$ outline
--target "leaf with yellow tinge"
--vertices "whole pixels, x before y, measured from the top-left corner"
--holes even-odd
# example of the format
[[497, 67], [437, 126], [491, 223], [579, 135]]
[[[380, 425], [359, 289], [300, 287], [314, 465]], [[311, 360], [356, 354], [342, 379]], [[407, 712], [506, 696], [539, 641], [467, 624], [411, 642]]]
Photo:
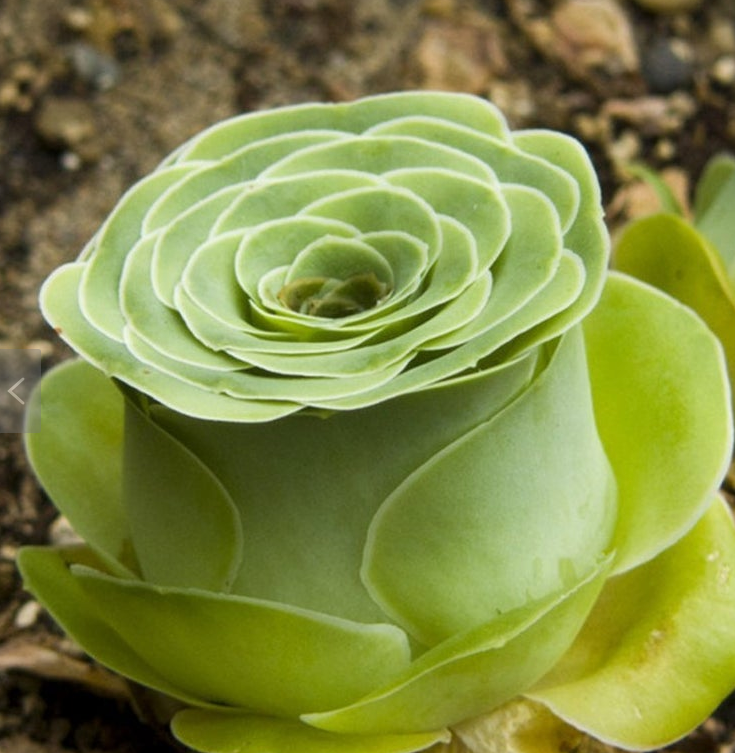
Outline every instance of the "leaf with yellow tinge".
[[677, 544], [643, 566], [608, 581], [586, 625], [564, 660], [528, 696], [544, 703], [565, 720], [600, 739], [630, 749], [656, 749], [684, 735], [704, 720], [730, 691], [735, 667], [735, 641], [732, 634], [735, 621], [735, 529], [727, 505], [719, 497], [695, 528]]
[[694, 313], [659, 291], [628, 276], [611, 273], [599, 304], [583, 323], [597, 427], [618, 485], [618, 515], [615, 544], [616, 552], [615, 572], [627, 571], [658, 555], [691, 529], [709, 505], [731, 460], [733, 433], [724, 359], [715, 336]]
[[672, 214], [657, 214], [632, 223], [620, 237], [615, 250], [614, 263], [616, 268], [662, 290], [696, 311], [718, 337], [725, 350], [731, 383], [735, 383], [735, 293], [722, 260], [713, 246], [687, 220]]

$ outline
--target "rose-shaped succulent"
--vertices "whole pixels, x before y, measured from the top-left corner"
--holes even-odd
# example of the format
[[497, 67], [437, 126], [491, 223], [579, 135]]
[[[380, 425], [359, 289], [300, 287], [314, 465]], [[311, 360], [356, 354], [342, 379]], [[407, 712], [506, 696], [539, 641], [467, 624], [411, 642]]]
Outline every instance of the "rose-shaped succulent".
[[79, 548], [26, 548], [19, 558], [28, 586], [91, 655], [127, 676], [184, 702], [173, 731], [197, 751], [401, 753], [446, 743], [452, 730], [475, 752], [527, 725], [559, 735], [558, 718], [601, 738], [632, 748], [657, 747], [696, 726], [735, 685], [735, 537], [728, 511], [717, 493], [733, 441], [722, 348], [692, 312], [632, 278], [606, 272], [608, 244], [594, 172], [582, 147], [569, 137], [543, 130], [511, 132], [494, 106], [471, 96], [423, 92], [379, 96], [347, 104], [296, 106], [238, 117], [215, 126], [188, 142], [127, 194], [77, 261], [58, 270], [43, 288], [42, 306], [50, 323], [84, 357], [47, 374], [30, 409], [43, 412], [43, 431], [29, 435], [29, 456], [47, 491], [87, 543]]

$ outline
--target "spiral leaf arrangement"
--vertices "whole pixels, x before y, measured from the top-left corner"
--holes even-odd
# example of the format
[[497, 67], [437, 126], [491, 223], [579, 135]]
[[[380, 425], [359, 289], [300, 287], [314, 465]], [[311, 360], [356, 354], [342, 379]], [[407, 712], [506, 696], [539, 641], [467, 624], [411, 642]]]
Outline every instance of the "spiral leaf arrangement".
[[253, 421], [271, 420], [306, 407], [335, 410], [354, 409], [497, 364], [561, 333], [584, 315], [600, 294], [608, 248], [594, 176], [580, 144], [560, 134], [544, 131], [512, 133], [494, 106], [468, 96], [417, 93], [383, 96], [348, 104], [295, 106], [238, 118], [213, 127], [191, 141], [127, 194], [77, 263], [65, 267], [50, 279], [42, 295], [45, 314], [91, 363], [174, 409], [203, 417]]

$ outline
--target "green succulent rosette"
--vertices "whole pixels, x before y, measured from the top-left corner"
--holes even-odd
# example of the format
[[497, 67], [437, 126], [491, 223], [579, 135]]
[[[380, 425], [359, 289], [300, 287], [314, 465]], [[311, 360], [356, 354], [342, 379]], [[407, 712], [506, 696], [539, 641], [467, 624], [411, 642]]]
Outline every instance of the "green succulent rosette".
[[204, 753], [407, 753], [447, 744], [453, 732], [479, 753], [520, 726], [510, 708], [551, 719], [549, 740], [564, 723], [629, 748], [658, 747], [697, 725], [735, 685], [735, 532], [718, 490], [732, 447], [729, 394], [721, 347], [693, 312], [632, 278], [606, 272], [608, 244], [594, 172], [581, 145], [562, 134], [539, 130], [512, 132], [492, 104], [464, 95], [418, 92], [378, 96], [346, 104], [294, 106], [226, 120], [192, 139], [128, 192], [77, 261], [58, 269], [42, 290], [43, 313], [82, 357], [47, 374], [31, 401], [30, 414], [43, 413], [43, 431], [28, 435], [28, 453], [43, 486], [86, 543], [77, 547], [24, 549], [18, 560], [28, 586], [88, 653], [124, 675], [183, 702], [172, 729], [185, 744]]

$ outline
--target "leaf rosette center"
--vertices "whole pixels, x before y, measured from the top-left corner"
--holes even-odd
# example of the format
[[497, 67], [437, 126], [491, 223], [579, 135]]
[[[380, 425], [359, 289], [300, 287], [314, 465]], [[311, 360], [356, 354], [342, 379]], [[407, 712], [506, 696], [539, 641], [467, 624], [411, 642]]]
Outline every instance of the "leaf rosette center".
[[286, 284], [278, 293], [279, 300], [292, 311], [313, 316], [337, 318], [363, 312], [380, 304], [390, 294], [390, 287], [378, 279], [373, 272], [353, 275], [344, 280], [324, 277], [305, 277]]

